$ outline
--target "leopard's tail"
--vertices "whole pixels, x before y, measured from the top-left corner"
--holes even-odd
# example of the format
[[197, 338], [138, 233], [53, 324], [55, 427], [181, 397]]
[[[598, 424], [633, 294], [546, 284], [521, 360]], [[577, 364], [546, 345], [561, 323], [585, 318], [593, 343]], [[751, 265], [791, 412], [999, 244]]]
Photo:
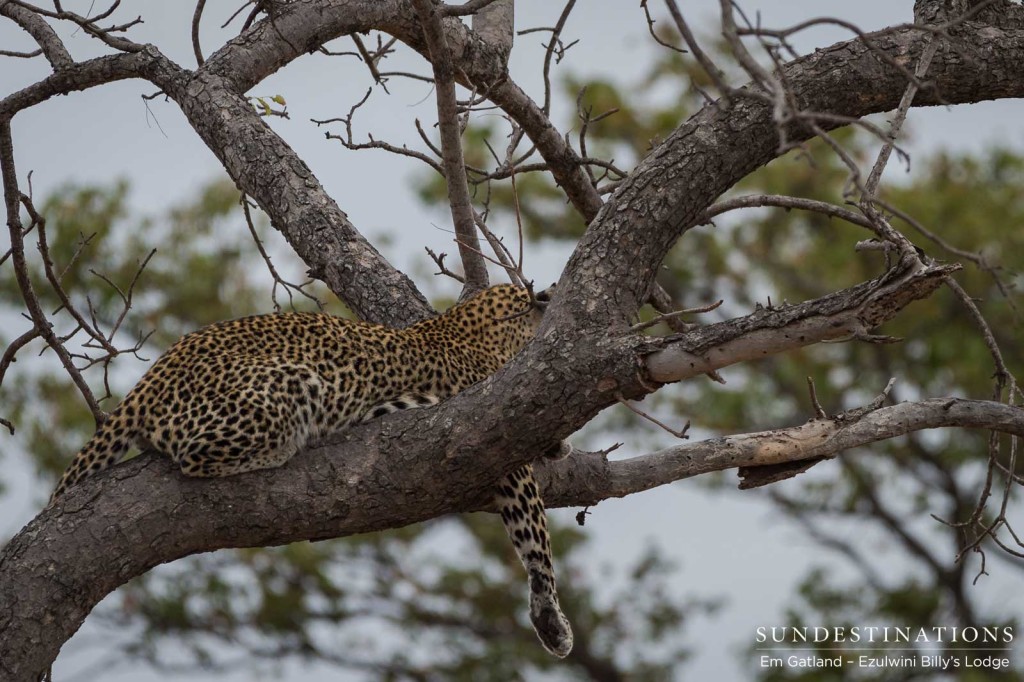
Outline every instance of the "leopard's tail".
[[50, 499], [51, 504], [65, 492], [67, 488], [76, 484], [83, 479], [108, 468], [122, 459], [134, 443], [137, 427], [133, 411], [122, 402], [97, 429], [94, 435], [75, 456], [63, 474]]
[[573, 645], [573, 634], [568, 620], [563, 613], [558, 602], [549, 536], [544, 507], [531, 466], [524, 466], [510, 474], [500, 485], [496, 497], [496, 504], [513, 545], [528, 574], [530, 594], [530, 616], [536, 632], [545, 649], [554, 655], [562, 658], [568, 655]]

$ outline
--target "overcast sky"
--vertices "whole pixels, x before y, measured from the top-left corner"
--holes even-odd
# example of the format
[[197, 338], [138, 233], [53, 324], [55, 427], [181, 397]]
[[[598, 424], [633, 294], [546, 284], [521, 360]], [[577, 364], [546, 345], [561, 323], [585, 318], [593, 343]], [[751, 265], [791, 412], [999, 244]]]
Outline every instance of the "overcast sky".
[[[781, 622], [781, 605], [810, 562], [823, 554], [757, 496], [709, 494], [692, 480], [621, 500], [602, 502], [587, 525], [594, 561], [620, 567], [631, 564], [654, 542], [680, 563], [676, 587], [681, 594], [728, 597], [726, 611], [688, 634], [698, 653], [688, 670], [694, 679], [729, 679], [742, 676], [734, 661], [737, 648], [750, 644], [754, 626]], [[153, 215], [224, 172], [173, 104], [153, 101], [148, 112], [140, 96], [155, 89], [142, 82], [122, 82], [50, 101], [16, 117], [12, 126], [21, 176], [31, 170], [38, 197], [68, 182], [108, 182], [120, 177], [132, 180], [132, 206]], [[396, 237], [381, 250], [399, 266], [416, 273], [429, 269], [422, 247], [453, 251], [449, 235], [433, 226], [449, 224], [446, 214], [424, 209], [414, 195], [410, 178], [424, 170], [417, 162], [375, 151], [347, 152], [308, 120], [341, 116], [373, 84], [365, 68], [353, 59], [312, 55], [298, 60], [254, 89], [251, 95], [285, 95], [292, 120], [271, 119], [270, 123], [296, 149], [358, 228], [371, 238], [387, 233]], [[566, 38], [580, 40], [555, 73], [600, 76], [622, 83], [637, 82], [653, 53], [642, 12], [636, 2], [580, 2], [566, 28]], [[1015, 101], [913, 111], [911, 149], [916, 155], [942, 148], [975, 151], [997, 143], [1024, 147], [1023, 106]], [[764, 25], [782, 26], [821, 14], [837, 15], [869, 30], [911, 20], [912, 2], [792, 0], [785, 2], [742, 2], [749, 14], [759, 12]], [[412, 119], [434, 120], [434, 100], [427, 84], [393, 82], [392, 96], [377, 91], [356, 119], [356, 135], [416, 144]], [[146, 23], [132, 30], [134, 40], [152, 42], [183, 66], [195, 65], [188, 36], [193, 3], [146, 0], [128, 0], [122, 16], [141, 14]], [[510, 67], [514, 79], [540, 98], [541, 34], [519, 37]], [[58, 658], [56, 679], [63, 679], [105, 650], [108, 639], [91, 636], [89, 623]], [[47, 75], [45, 60], [0, 61], [0, 98]], [[0, 499], [1, 530], [9, 536], [36, 512], [40, 499], [19, 491]], [[976, 587], [982, 606], [1021, 610], [1020, 589], [1008, 589], [1008, 576], [997, 574]], [[543, 282], [556, 280], [567, 253], [563, 248], [544, 246], [527, 251], [528, 274]], [[208, 54], [230, 34], [217, 28], [238, 5], [237, 0], [209, 0], [201, 36]], [[521, 0], [517, 6], [517, 27], [551, 26], [562, 4]], [[795, 43], [805, 52], [849, 36], [835, 28], [805, 32]], [[711, 29], [717, 1], [681, 2], [695, 24]], [[65, 30], [63, 34], [74, 57], [87, 58], [103, 52], [86, 35]], [[0, 23], [0, 49], [33, 49], [11, 22]], [[289, 666], [287, 680], [338, 679], [330, 671]], [[416, 55], [399, 55], [388, 68], [426, 73], [430, 70]], [[158, 679], [137, 667], [102, 677], [111, 681]], [[90, 2], [66, 0], [65, 7], [85, 13]], [[555, 122], [566, 121], [569, 112], [555, 110]], [[193, 680], [229, 679], [219, 676], [194, 675]], [[554, 513], [567, 519], [573, 512], [559, 509]], [[230, 679], [250, 679], [249, 671]]]

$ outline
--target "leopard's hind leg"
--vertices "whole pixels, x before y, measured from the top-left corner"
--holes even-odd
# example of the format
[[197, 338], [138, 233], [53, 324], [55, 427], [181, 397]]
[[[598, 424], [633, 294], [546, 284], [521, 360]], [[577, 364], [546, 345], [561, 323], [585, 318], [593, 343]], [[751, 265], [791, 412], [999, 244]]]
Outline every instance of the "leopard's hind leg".
[[321, 411], [319, 400], [322, 387], [318, 378], [309, 368], [300, 365], [277, 363], [258, 364], [250, 361], [238, 380], [218, 387], [215, 393], [203, 395], [175, 415], [181, 425], [174, 437], [166, 440], [159, 430], [152, 436], [154, 446], [170, 455], [185, 475], [199, 477], [222, 477], [283, 465], [315, 435]]

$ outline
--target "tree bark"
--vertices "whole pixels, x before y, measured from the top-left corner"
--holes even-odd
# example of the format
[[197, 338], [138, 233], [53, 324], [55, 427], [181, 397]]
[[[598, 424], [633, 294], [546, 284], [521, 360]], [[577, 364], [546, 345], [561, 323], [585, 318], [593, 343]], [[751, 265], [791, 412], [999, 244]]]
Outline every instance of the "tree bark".
[[[0, 677], [30, 681], [49, 665], [95, 604], [119, 585], [161, 563], [212, 549], [316, 540], [392, 528], [450, 513], [489, 508], [492, 482], [574, 432], [617, 398], [640, 398], [660, 385], [755, 357], [846, 335], [862, 335], [933, 289], [948, 269], [905, 261], [878, 279], [799, 306], [772, 309], [660, 340], [631, 333], [629, 326], [668, 250], [698, 221], [715, 198], [779, 153], [779, 134], [770, 104], [738, 95], [730, 107], [706, 106], [653, 150], [603, 206], [568, 146], [537, 105], [507, 77], [502, 50], [483, 41], [453, 17], [444, 25], [455, 68], [527, 130], [573, 204], [592, 221], [566, 269], [537, 339], [499, 374], [435, 408], [388, 416], [297, 456], [284, 468], [221, 480], [184, 479], [161, 457], [143, 456], [86, 481], [29, 523], [0, 553]], [[0, 14], [13, 18], [42, 43], [55, 74], [0, 101], [2, 121], [50, 97], [124, 78], [150, 79], [173, 99], [240, 188], [256, 200], [315, 274], [364, 318], [402, 326], [432, 313], [413, 285], [366, 242], [292, 149], [261, 120], [244, 97], [249, 88], [290, 61], [340, 35], [377, 28], [423, 52], [423, 35], [409, 3], [396, 0], [297, 0], [235, 38], [192, 73], [173, 64], [154, 47], [70, 65], [53, 37], [19, 7], [0, 0]], [[1024, 436], [1024, 411], [996, 403], [957, 400], [902, 404], [844, 420], [817, 420], [801, 427], [684, 445], [619, 463], [587, 452], [539, 468], [550, 505], [589, 504], [711, 470], [831, 456], [845, 449], [919, 429], [953, 425], [1001, 430]], [[905, 27], [833, 46], [783, 67], [794, 98], [803, 109], [856, 117], [893, 108], [906, 88], [905, 74], [877, 55], [912, 65], [931, 33]], [[976, 101], [1024, 95], [1024, 28], [997, 19], [965, 22], [945, 36], [928, 74], [937, 88], [919, 93], [915, 105]], [[811, 130], [787, 130], [789, 140], [808, 139]]]
[[[315, 540], [398, 527], [444, 514], [490, 508], [492, 485], [502, 476], [579, 428], [619, 396], [642, 397], [656, 383], [643, 368], [648, 358], [668, 354], [674, 377], [692, 376], [746, 359], [744, 339], [752, 337], [776, 351], [806, 345], [849, 332], [848, 325], [805, 325], [813, 310], [881, 323], [910, 302], [931, 292], [946, 269], [937, 269], [888, 276], [805, 304], [755, 314], [664, 339], [630, 335], [567, 345], [556, 332], [538, 339], [494, 377], [431, 409], [396, 414], [355, 429], [329, 444], [309, 449], [282, 468], [225, 479], [185, 479], [161, 456], [144, 456], [90, 478], [68, 491], [56, 506], [45, 510], [11, 541], [0, 556], [0, 603], [13, 605], [0, 612], [0, 671], [13, 680], [30, 679], [49, 664], [94, 606], [119, 585], [161, 563], [217, 548], [274, 545], [303, 540]], [[822, 441], [755, 434], [697, 444], [697, 455], [679, 449], [617, 464], [582, 454], [549, 469], [555, 483], [549, 493], [557, 505], [588, 504], [630, 488], [647, 489], [700, 471], [804, 459], [824, 452], [807, 448]], [[984, 425], [997, 424], [1008, 430], [1019, 428], [1024, 412], [1015, 408], [1009, 417], [992, 406]], [[677, 346], [692, 357], [705, 357], [707, 364], [691, 367], [674, 361]], [[842, 432], [841, 425], [818, 427], [816, 433]], [[856, 430], [847, 447], [868, 441]], [[871, 318], [858, 317], [863, 310], [875, 311]]]

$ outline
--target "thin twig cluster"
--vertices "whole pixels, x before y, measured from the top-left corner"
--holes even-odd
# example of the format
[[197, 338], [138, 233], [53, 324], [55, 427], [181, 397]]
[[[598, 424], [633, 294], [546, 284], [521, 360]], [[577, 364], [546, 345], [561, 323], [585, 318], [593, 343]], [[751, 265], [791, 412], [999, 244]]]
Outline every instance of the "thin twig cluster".
[[[0, 385], [18, 352], [40, 337], [48, 349], [54, 352], [89, 407], [98, 425], [105, 420], [106, 415], [99, 402], [110, 395], [109, 372], [111, 362], [120, 355], [126, 353], [138, 356], [150, 334], [140, 335], [131, 346], [118, 346], [114, 341], [133, 303], [133, 292], [140, 276], [154, 252], [149, 253], [126, 286], [120, 286], [108, 277], [93, 270], [88, 271], [115, 291], [123, 306], [113, 322], [103, 327], [90, 297], [86, 297], [86, 308], [84, 312], [73, 302], [63, 286], [65, 276], [89, 244], [91, 237], [83, 236], [68, 263], [59, 271], [50, 253], [44, 217], [35, 208], [30, 194], [20, 192], [15, 166], [9, 122], [0, 122], [0, 153], [7, 218], [11, 247], [0, 261], [0, 267], [9, 259], [26, 308], [25, 316], [33, 326], [12, 342], [0, 359]], [[36, 248], [41, 259], [47, 285], [60, 303], [54, 310], [46, 313], [31, 276], [24, 238], [34, 230], [37, 236]], [[102, 366], [104, 394], [98, 399], [83, 376], [84, 371], [95, 366]], [[55, 322], [68, 318], [74, 324], [67, 332], [57, 332]], [[9, 421], [0, 417], [0, 423], [14, 433], [14, 425]], [[21, 218], [22, 209], [28, 214], [29, 223], [24, 227]], [[72, 342], [79, 345], [78, 350], [71, 346]]]

